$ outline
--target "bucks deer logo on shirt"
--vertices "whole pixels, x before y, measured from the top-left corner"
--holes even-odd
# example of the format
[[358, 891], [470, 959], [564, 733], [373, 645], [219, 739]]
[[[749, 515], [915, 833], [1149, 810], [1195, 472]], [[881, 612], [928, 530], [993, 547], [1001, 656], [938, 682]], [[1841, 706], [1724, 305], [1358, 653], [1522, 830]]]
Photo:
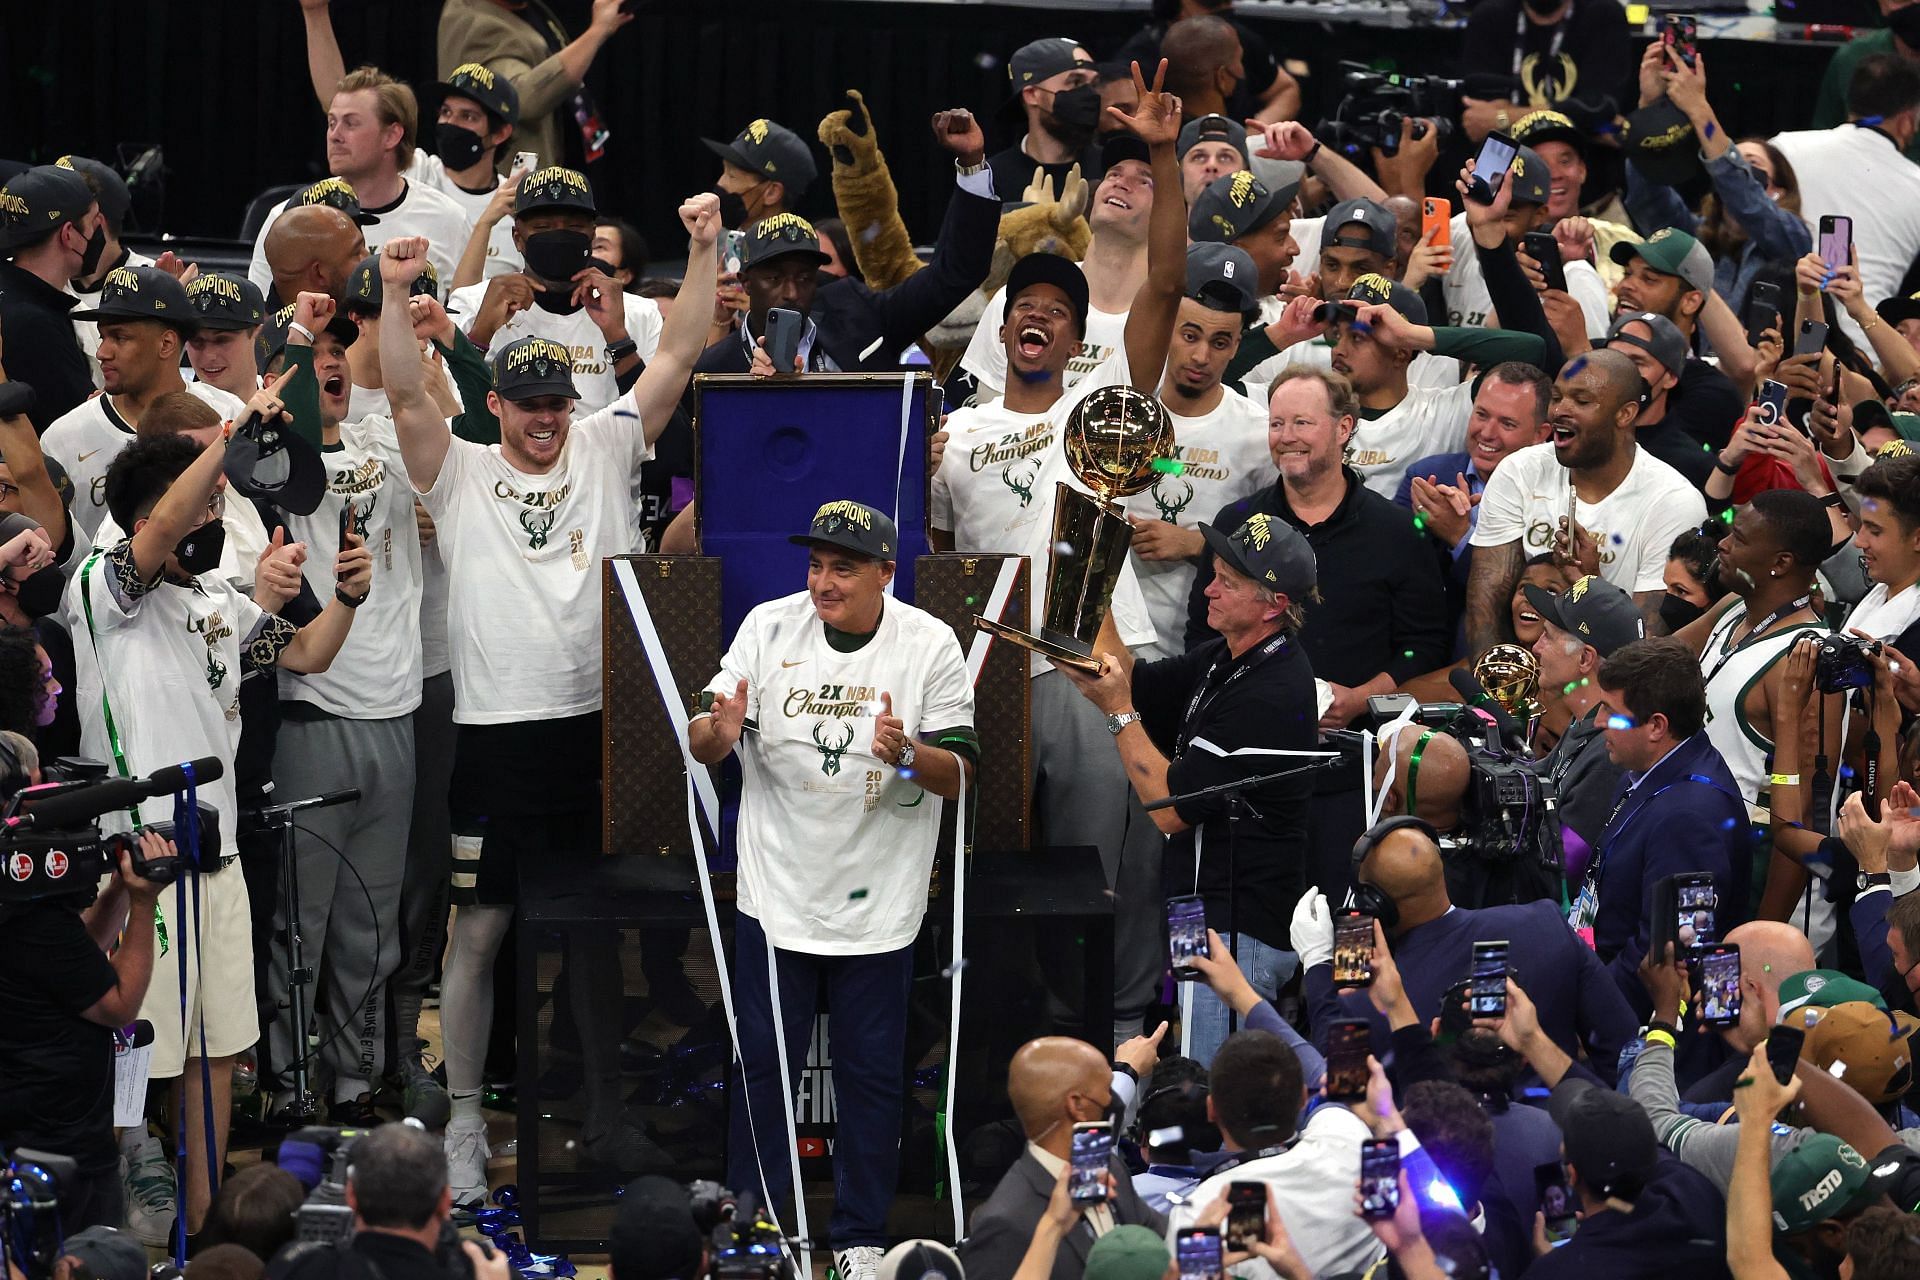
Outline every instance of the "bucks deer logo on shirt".
[[519, 513], [519, 521], [529, 538], [529, 549], [540, 550], [547, 544], [548, 536], [556, 521], [557, 511], [550, 509], [540, 510], [526, 509]]
[[[827, 721], [816, 721], [812, 731], [812, 737], [823, 756], [821, 768], [825, 776], [835, 776], [840, 772], [841, 758], [852, 743], [855, 735], [855, 727], [852, 723], [840, 722], [835, 730], [830, 730]], [[835, 733], [835, 740], [830, 742], [828, 736], [830, 732]]]
[[1020, 498], [1022, 509], [1029, 507], [1033, 499], [1033, 486], [1041, 469], [1039, 459], [1031, 456], [1008, 464], [1002, 471], [1003, 482]]
[[224, 681], [227, 674], [227, 668], [210, 649], [208, 657], [206, 676], [210, 689], [217, 690]]
[[1178, 516], [1189, 505], [1195, 496], [1192, 484], [1183, 478], [1163, 476], [1156, 480], [1151, 491], [1151, 496], [1160, 514], [1161, 519], [1169, 523], [1177, 523]]

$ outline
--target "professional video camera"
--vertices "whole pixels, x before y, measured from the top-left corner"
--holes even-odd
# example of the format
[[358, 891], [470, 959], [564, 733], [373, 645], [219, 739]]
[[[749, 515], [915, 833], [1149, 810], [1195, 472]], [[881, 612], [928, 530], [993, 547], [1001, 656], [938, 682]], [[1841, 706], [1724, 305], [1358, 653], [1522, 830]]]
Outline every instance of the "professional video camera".
[[[1326, 145], [1353, 157], [1375, 147], [1390, 156], [1397, 154], [1404, 119], [1433, 120], [1442, 140], [1451, 135], [1460, 112], [1465, 81], [1432, 76], [1409, 76], [1377, 71], [1360, 62], [1342, 61], [1337, 67], [1343, 78], [1343, 95], [1329, 118], [1319, 123], [1313, 133]], [[1424, 123], [1415, 123], [1414, 138], [1424, 139], [1428, 128]]]
[[[213, 782], [225, 773], [221, 759], [209, 757], [162, 768], [143, 778], [108, 778], [104, 764], [67, 757], [42, 771], [52, 781], [15, 792], [0, 812], [0, 904], [89, 892], [101, 876], [117, 867], [120, 852], [129, 851], [136, 873], [157, 883], [170, 882], [181, 865], [192, 871], [211, 864], [220, 851], [217, 810], [204, 803], [197, 806], [199, 833], [195, 863], [186, 862], [190, 850], [179, 849], [180, 858], [150, 862], [142, 856], [137, 840], [125, 834], [103, 836], [94, 820], [102, 814], [132, 807], [146, 799]], [[176, 839], [175, 823], [145, 824], [168, 839]]]
[[752, 1193], [736, 1193], [711, 1180], [696, 1180], [688, 1184], [692, 1217], [697, 1228], [711, 1239], [715, 1280], [793, 1280], [785, 1245], [778, 1227], [762, 1213], [758, 1200]]
[[[346, 1246], [354, 1238], [354, 1211], [346, 1204], [346, 1185], [354, 1143], [370, 1130], [328, 1126], [307, 1126], [290, 1132], [279, 1147], [275, 1162], [305, 1182], [316, 1176], [320, 1179], [296, 1213], [296, 1240], [328, 1246]], [[473, 1280], [472, 1262], [461, 1246], [461, 1236], [451, 1222], [443, 1222], [435, 1254], [436, 1263], [451, 1276]], [[481, 1248], [491, 1253], [491, 1244], [482, 1240]]]
[[1876, 672], [1872, 659], [1880, 654], [1882, 645], [1880, 641], [1847, 634], [1834, 633], [1821, 637], [1815, 658], [1815, 682], [1822, 694], [1844, 693], [1857, 689], [1872, 689]]
[[64, 1240], [60, 1211], [62, 1191], [77, 1179], [77, 1164], [72, 1158], [19, 1148], [9, 1154], [0, 1148], [0, 1256], [31, 1280], [49, 1280]]

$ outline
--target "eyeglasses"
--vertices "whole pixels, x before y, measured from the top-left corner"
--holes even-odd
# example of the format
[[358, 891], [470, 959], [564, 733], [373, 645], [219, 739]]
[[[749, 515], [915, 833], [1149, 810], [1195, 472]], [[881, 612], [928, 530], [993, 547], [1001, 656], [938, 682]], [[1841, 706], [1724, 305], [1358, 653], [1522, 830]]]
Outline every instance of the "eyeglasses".
[[17, 496], [20, 491], [19, 486], [6, 482], [0, 482], [0, 501], [5, 501]]
[[208, 517], [214, 520], [223, 519], [226, 504], [224, 491], [216, 491], [209, 499], [205, 509]]

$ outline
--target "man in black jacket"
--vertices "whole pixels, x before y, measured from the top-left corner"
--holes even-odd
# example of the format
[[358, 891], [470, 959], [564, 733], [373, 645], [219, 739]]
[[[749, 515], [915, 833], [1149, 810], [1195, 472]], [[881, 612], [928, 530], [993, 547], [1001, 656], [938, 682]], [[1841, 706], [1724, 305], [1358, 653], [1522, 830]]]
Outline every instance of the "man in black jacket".
[[743, 373], [751, 370], [751, 351], [761, 345], [768, 310], [777, 307], [799, 312], [804, 319], [799, 367], [779, 372], [889, 370], [897, 367], [899, 353], [975, 291], [988, 274], [997, 237], [1001, 206], [984, 161], [984, 134], [966, 112], [942, 112], [933, 119], [936, 139], [955, 156], [958, 177], [931, 263], [892, 289], [878, 291], [848, 276], [820, 286], [815, 272], [826, 259], [812, 225], [795, 215], [777, 215], [750, 226], [743, 244], [741, 277], [750, 302], [743, 328], [708, 347], [695, 368], [700, 373]]
[[26, 413], [39, 432], [95, 391], [87, 359], [78, 342], [69, 315], [77, 300], [63, 289], [69, 280], [95, 271], [108, 241], [105, 220], [89, 187], [76, 171], [49, 165], [16, 174], [0, 192], [0, 320], [7, 346], [7, 363], [13, 377], [34, 387], [37, 402]]

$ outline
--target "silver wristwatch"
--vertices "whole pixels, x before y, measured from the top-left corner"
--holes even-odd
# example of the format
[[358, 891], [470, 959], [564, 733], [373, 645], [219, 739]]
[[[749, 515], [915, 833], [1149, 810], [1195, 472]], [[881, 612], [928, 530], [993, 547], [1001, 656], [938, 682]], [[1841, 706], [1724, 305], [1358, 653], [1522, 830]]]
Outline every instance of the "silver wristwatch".
[[915, 757], [915, 741], [909, 738], [904, 743], [894, 763], [895, 769], [906, 769], [912, 767]]
[[1106, 726], [1110, 734], [1118, 736], [1127, 725], [1142, 720], [1142, 715], [1135, 710], [1121, 714], [1111, 714], [1106, 717]]

